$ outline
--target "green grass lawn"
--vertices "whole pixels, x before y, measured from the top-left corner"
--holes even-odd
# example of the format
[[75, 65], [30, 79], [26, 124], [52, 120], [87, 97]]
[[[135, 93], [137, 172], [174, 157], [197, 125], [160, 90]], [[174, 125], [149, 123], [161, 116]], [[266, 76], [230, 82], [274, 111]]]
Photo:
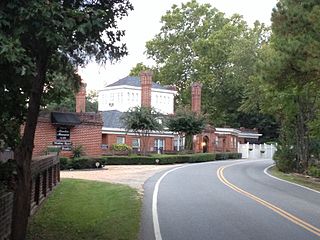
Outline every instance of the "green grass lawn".
[[286, 173], [280, 172], [275, 166], [270, 169], [270, 173], [274, 176], [285, 180], [299, 184], [313, 189], [319, 191], [320, 191], [320, 182], [318, 182], [311, 179], [313, 178], [308, 178], [304, 176], [290, 173]]
[[79, 239], [102, 240], [125, 240], [138, 239], [138, 235], [140, 220], [141, 199], [136, 190], [123, 185], [105, 183], [93, 181], [64, 179], [35, 215], [30, 220], [27, 239], [34, 240], [51, 240], [55, 239], [64, 240]]

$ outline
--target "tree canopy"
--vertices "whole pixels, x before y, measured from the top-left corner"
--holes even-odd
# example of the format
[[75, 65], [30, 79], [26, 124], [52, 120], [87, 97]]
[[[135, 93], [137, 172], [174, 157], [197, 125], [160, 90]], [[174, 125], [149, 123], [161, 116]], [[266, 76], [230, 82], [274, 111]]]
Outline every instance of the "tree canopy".
[[263, 24], [256, 22], [252, 28], [248, 27], [247, 23], [237, 14], [227, 17], [221, 12], [209, 4], [200, 4], [193, 0], [180, 6], [174, 5], [161, 19], [162, 26], [160, 31], [153, 39], [146, 43], [146, 54], [156, 62], [156, 67], [159, 72], [157, 79], [163, 84], [176, 86], [178, 91], [177, 104], [182, 106], [190, 103], [190, 93], [189, 88], [192, 82], [198, 81], [203, 83], [202, 109], [208, 116], [210, 122], [216, 126], [222, 126], [227, 125], [239, 128], [239, 116], [243, 114], [239, 110], [243, 97], [248, 78], [254, 73], [254, 64], [256, 60], [258, 50], [267, 38], [269, 33]]
[[[1, 140], [17, 146], [15, 148], [15, 159], [17, 163], [17, 180], [13, 211], [12, 239], [24, 239], [28, 220], [31, 174], [30, 168], [35, 131], [41, 103], [45, 103], [44, 95], [49, 94], [55, 79], [59, 78], [58, 82], [65, 80], [76, 82], [79, 78], [76, 70], [78, 66], [82, 66], [92, 60], [103, 63], [109, 60], [116, 60], [127, 54], [126, 45], [120, 42], [125, 32], [117, 28], [117, 20], [125, 16], [133, 8], [128, 0], [103, 0], [99, 1], [87, 0], [74, 1], [70, 0], [54, 1], [46, 1], [32, 0], [28, 1], [12, 0], [2, 0], [0, 4], [0, 42], [1, 56], [0, 61], [1, 91], [2, 96], [1, 105], [1, 120], [11, 127], [2, 129], [6, 132], [0, 134]], [[7, 130], [14, 129], [19, 132], [19, 124], [24, 122], [24, 131], [20, 140], [13, 141], [7, 137], [11, 135]]]
[[320, 23], [319, 19], [320, 5], [316, 0], [304, 1], [280, 0], [277, 5], [272, 14], [272, 34], [269, 42], [265, 44], [259, 53], [259, 60], [257, 64], [257, 69], [255, 77], [251, 79], [252, 83], [247, 92], [247, 100], [243, 105], [252, 106], [258, 103], [262, 111], [276, 116], [281, 124], [279, 152], [280, 161], [289, 161], [291, 167], [298, 171], [307, 171], [313, 152], [312, 147], [314, 142], [319, 142], [320, 136], [317, 131], [313, 131], [315, 126], [319, 126], [319, 102], [320, 92], [318, 88], [320, 77], [319, 52], [320, 46], [319, 33]]
[[121, 119], [127, 131], [131, 131], [139, 135], [142, 142], [142, 151], [145, 155], [149, 144], [149, 136], [151, 132], [161, 131], [163, 129], [162, 120], [161, 114], [153, 108], [145, 107], [135, 107], [124, 113]]
[[190, 150], [192, 150], [192, 143], [193, 135], [199, 134], [203, 131], [205, 127], [206, 121], [205, 117], [203, 115], [199, 115], [186, 108], [179, 108], [174, 115], [169, 115], [166, 121], [166, 125], [170, 131], [176, 132], [186, 137], [185, 145], [185, 149]]

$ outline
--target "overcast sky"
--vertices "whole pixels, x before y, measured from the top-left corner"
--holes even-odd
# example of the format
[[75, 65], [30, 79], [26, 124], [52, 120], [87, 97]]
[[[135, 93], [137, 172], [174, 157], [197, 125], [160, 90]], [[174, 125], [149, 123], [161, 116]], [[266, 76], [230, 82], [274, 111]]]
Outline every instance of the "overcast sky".
[[[126, 30], [126, 36], [121, 40], [127, 44], [129, 54], [120, 61], [113, 64], [108, 64], [103, 67], [93, 63], [88, 64], [84, 69], [80, 69], [79, 72], [83, 79], [87, 84], [87, 90], [98, 90], [103, 89], [105, 85], [110, 84], [128, 75], [131, 68], [135, 66], [138, 62], [142, 62], [147, 65], [151, 65], [153, 63], [144, 56], [145, 47], [145, 43], [153, 38], [161, 29], [160, 19], [173, 4], [180, 6], [181, 2], [186, 2], [188, 1], [170, 0], [130, 0], [134, 7], [133, 11], [129, 12], [129, 16], [125, 18], [118, 23], [119, 29]], [[246, 21], [251, 25], [256, 19], [269, 25], [272, 9], [275, 7], [277, 0], [197, 0], [201, 3], [209, 3], [214, 7], [230, 16], [234, 13], [238, 13], [243, 16]]]

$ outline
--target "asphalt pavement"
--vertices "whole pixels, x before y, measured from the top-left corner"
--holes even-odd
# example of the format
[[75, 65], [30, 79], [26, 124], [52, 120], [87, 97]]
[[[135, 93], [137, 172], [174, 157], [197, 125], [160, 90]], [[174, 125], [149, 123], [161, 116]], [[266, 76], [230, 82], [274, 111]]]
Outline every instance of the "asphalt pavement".
[[290, 240], [302, 240], [320, 239], [320, 193], [303, 188], [272, 178], [264, 173], [265, 169], [272, 164], [273, 160], [241, 160], [231, 161], [224, 161], [186, 165], [159, 173], [148, 179], [144, 185], [144, 197], [140, 240], [229, 240], [233, 239], [242, 240], [269, 240], [273, 239]]

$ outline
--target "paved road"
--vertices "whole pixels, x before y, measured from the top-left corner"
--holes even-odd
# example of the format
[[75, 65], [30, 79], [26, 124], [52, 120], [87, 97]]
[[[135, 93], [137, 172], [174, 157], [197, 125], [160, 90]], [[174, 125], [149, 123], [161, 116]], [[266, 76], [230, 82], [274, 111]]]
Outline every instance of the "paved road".
[[320, 239], [320, 193], [311, 191], [270, 177], [264, 173], [264, 169], [272, 164], [272, 160], [262, 160], [256, 161], [251, 160], [247, 161], [225, 161], [191, 165], [158, 174], [149, 179], [145, 184], [145, 190], [142, 223], [140, 234], [141, 240], [210, 240], [229, 240], [233, 239], [242, 240], [267, 240], [276, 239], [287, 240], [302, 240]]

